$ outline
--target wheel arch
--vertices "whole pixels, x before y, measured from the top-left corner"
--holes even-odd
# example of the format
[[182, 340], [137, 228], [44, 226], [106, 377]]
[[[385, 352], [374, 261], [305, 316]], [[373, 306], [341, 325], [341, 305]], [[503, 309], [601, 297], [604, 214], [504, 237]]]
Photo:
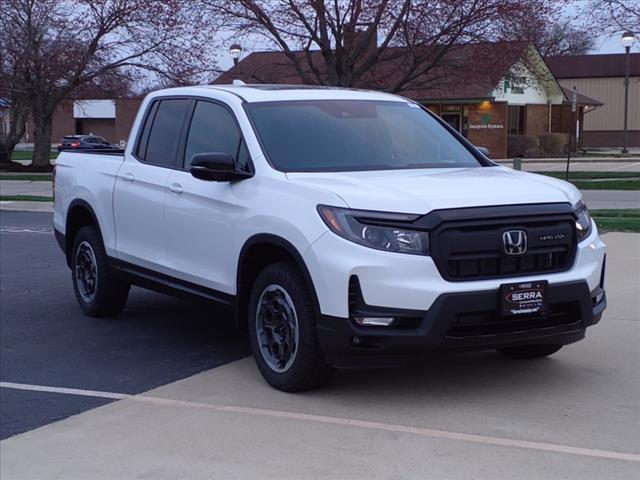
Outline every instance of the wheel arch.
[[248, 302], [252, 286], [259, 273], [268, 265], [281, 261], [293, 261], [299, 268], [305, 280], [306, 285], [311, 294], [316, 314], [320, 314], [319, 304], [312, 278], [300, 252], [292, 243], [280, 236], [271, 234], [257, 234], [247, 239], [239, 253], [236, 284], [236, 322], [241, 329], [246, 328]]
[[65, 253], [67, 264], [71, 267], [71, 258], [74, 240], [78, 232], [82, 227], [92, 225], [96, 227], [101, 238], [103, 238], [100, 226], [95, 212], [91, 206], [87, 201], [80, 199], [74, 199], [69, 205], [67, 212], [65, 223]]

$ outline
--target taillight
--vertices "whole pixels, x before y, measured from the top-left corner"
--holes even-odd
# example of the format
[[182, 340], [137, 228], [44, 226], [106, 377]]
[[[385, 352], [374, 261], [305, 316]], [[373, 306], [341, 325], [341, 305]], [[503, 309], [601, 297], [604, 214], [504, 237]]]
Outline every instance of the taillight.
[[73, 148], [78, 148], [80, 146], [80, 142], [78, 141], [74, 142], [73, 142], [69, 145]]
[[52, 199], [54, 203], [55, 201], [55, 188], [56, 170], [56, 166], [54, 163], [52, 174]]

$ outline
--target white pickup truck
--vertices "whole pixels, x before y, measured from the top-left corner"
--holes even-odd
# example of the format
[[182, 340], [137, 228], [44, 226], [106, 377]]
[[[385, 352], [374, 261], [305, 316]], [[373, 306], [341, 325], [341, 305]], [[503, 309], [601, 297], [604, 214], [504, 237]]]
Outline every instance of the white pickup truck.
[[266, 380], [276, 388], [292, 392], [316, 387], [327, 381], [336, 367], [396, 366], [433, 349], [494, 349], [511, 358], [541, 358], [585, 337], [586, 328], [598, 322], [606, 305], [604, 286], [606, 249], [577, 189], [565, 182], [498, 166], [439, 118], [409, 99], [378, 92], [268, 85], [222, 85], [169, 89], [152, 93], [143, 101], [125, 151], [62, 152], [56, 161], [54, 228], [71, 270], [77, 300], [88, 316], [116, 316], [125, 306], [131, 284], [172, 294], [202, 298], [229, 305], [239, 326], [248, 332], [255, 362]]

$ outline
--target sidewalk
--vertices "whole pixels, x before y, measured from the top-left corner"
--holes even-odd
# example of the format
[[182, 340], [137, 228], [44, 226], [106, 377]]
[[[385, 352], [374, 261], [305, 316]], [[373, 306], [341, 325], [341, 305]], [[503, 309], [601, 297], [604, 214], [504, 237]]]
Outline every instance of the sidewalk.
[[25, 195], [48, 197], [52, 197], [52, 183], [48, 181], [16, 180], [0, 180], [0, 195], [4, 196]]
[[[31, 196], [52, 198], [52, 186], [50, 181], [0, 180], [0, 196]], [[53, 212], [53, 202], [47, 201], [32, 201], [0, 200], [0, 210], [28, 211], [37, 212]]]
[[0, 201], [0, 211], [14, 211], [37, 212], [47, 212], [52, 213], [54, 209], [53, 202], [24, 201]]
[[640, 190], [582, 190], [584, 200], [590, 209], [636, 209], [640, 208]]
[[[631, 160], [610, 158], [599, 158], [597, 159], [584, 157], [582, 158], [572, 158], [570, 164], [570, 172], [585, 171], [592, 171], [607, 172], [611, 171], [632, 172], [640, 172], [640, 157]], [[525, 171], [542, 172], [547, 171], [557, 171], [564, 172], [566, 168], [566, 159], [554, 159], [522, 159], [522, 169]], [[495, 161], [502, 166], [513, 167], [514, 162], [513, 159], [504, 159]]]

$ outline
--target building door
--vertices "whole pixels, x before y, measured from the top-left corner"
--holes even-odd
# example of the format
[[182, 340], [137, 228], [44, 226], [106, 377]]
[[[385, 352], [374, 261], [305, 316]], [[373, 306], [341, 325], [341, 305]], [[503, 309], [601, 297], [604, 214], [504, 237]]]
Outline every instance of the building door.
[[461, 121], [461, 117], [460, 113], [444, 113], [442, 116], [443, 120], [453, 128], [457, 131], [460, 132]]

